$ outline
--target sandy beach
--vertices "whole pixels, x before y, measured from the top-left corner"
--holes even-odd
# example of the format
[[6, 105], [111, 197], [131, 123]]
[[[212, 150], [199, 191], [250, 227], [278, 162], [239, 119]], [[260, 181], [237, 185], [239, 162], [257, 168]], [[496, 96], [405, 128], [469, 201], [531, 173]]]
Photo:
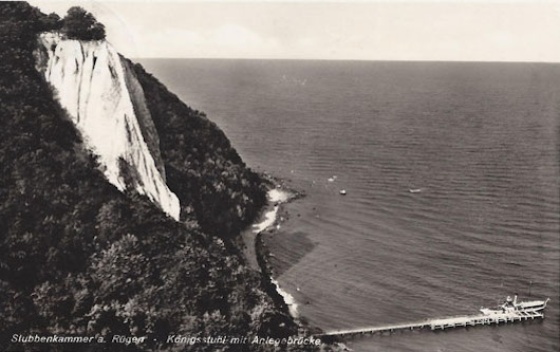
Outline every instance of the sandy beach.
[[[262, 272], [262, 268], [259, 266], [256, 248], [256, 236], [264, 231], [274, 231], [280, 227], [280, 221], [278, 218], [279, 211], [282, 205], [296, 198], [297, 193], [278, 187], [269, 190], [267, 193], [268, 204], [259, 218], [250, 228], [243, 232], [242, 236], [245, 243], [245, 253], [249, 263], [254, 269]], [[293, 296], [281, 288], [277, 280], [271, 276], [271, 283], [275, 286], [278, 293], [283, 299], [292, 317], [297, 318], [298, 314], [297, 304]], [[268, 258], [262, 258], [264, 262], [268, 262]]]

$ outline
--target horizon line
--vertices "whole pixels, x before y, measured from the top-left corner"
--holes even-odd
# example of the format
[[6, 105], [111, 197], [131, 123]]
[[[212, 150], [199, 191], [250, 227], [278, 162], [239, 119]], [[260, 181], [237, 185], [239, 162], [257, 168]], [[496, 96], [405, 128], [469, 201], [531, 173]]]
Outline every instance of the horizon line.
[[157, 60], [256, 60], [279, 61], [342, 61], [365, 62], [423, 62], [430, 63], [428, 62], [447, 63], [508, 63], [515, 64], [513, 63], [548, 64], [560, 64], [560, 61], [533, 61], [513, 60], [509, 61], [487, 60], [455, 60], [425, 59], [347, 59], [313, 58], [273, 58], [245, 57], [241, 58], [239, 57], [129, 57], [133, 60], [148, 60], [152, 59]]

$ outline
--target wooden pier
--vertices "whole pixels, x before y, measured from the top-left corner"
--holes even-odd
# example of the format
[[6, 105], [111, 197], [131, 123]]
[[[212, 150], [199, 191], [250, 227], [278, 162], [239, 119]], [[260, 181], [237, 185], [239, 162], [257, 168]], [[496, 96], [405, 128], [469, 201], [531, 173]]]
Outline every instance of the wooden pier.
[[397, 332], [397, 331], [432, 330], [443, 330], [452, 328], [463, 327], [489, 325], [494, 325], [544, 318], [543, 312], [531, 311], [526, 312], [522, 311], [509, 312], [490, 314], [471, 315], [450, 317], [435, 319], [430, 319], [423, 321], [403, 324], [382, 326], [361, 328], [357, 329], [341, 330], [331, 331], [315, 335], [316, 338], [331, 337], [351, 337], [365, 335], [372, 335]]

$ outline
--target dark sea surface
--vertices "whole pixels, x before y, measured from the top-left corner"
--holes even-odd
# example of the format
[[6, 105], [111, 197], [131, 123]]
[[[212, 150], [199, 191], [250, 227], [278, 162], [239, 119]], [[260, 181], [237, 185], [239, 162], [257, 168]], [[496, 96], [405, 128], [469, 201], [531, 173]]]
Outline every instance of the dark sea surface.
[[[502, 299], [517, 292], [523, 300], [551, 298], [544, 321], [433, 332], [412, 332], [347, 340], [347, 345], [357, 351], [414, 351], [559, 352], [560, 220], [559, 190], [560, 130], [560, 64], [353, 62], [237, 60], [139, 60], [142, 64], [190, 106], [205, 113], [224, 130], [249, 167], [287, 179], [307, 192], [307, 197], [287, 206], [290, 218], [269, 240], [282, 287], [298, 300], [300, 314], [313, 325], [328, 330], [406, 322], [451, 315], [476, 313], [481, 306], [494, 306]], [[348, 191], [346, 196], [338, 195], [341, 189]]]

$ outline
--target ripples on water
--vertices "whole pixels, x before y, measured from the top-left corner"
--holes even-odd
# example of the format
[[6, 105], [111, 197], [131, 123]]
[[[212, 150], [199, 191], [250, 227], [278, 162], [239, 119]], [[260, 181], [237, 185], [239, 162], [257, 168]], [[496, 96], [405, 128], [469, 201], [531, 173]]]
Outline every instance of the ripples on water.
[[[144, 60], [143, 64], [190, 105], [209, 114], [225, 131], [246, 162], [253, 167], [288, 179], [309, 193], [306, 198], [288, 206], [292, 218], [269, 242], [283, 270], [279, 282], [299, 300], [301, 314], [323, 329], [349, 328], [476, 312], [481, 305], [495, 305], [499, 299], [517, 292], [524, 298], [551, 298], [544, 322], [433, 333], [416, 333], [352, 340], [348, 345], [358, 351], [558, 351], [560, 250], [559, 197], [560, 65], [536, 64], [337, 62], [232, 60]], [[338, 194], [340, 188], [349, 191], [345, 198]], [[335, 183], [326, 179], [337, 174]]]

